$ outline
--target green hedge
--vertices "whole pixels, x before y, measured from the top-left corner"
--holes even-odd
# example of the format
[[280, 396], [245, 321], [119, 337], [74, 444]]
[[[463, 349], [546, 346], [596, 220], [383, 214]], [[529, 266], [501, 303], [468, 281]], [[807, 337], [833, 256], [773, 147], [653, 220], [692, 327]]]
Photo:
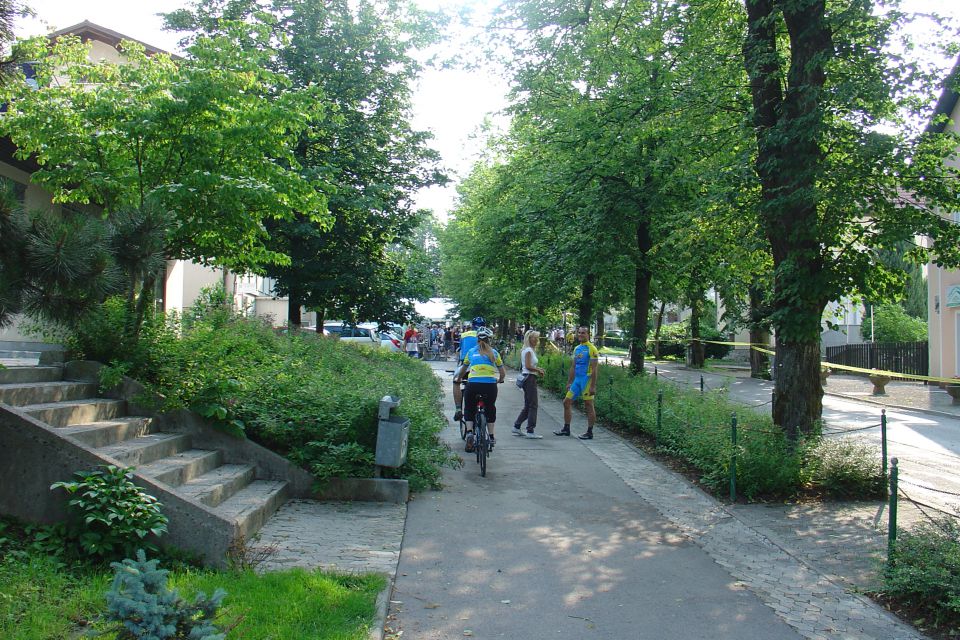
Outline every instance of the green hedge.
[[163, 410], [185, 407], [195, 410], [237, 436], [245, 436], [284, 455], [322, 479], [337, 476], [373, 477], [378, 401], [387, 393], [402, 398], [398, 414], [412, 419], [407, 461], [397, 475], [410, 481], [412, 490], [440, 486], [441, 466], [456, 464], [457, 458], [438, 437], [446, 422], [440, 410], [441, 386], [428, 366], [401, 354], [336, 341], [309, 333], [281, 335], [260, 321], [238, 317], [221, 306], [206, 302], [187, 311], [182, 318], [151, 317], [136, 344], [117, 342], [125, 321], [122, 301], [110, 300], [92, 317], [83, 323], [70, 343], [75, 356], [92, 357], [112, 364], [103, 374], [104, 381], [114, 381], [121, 372], [138, 379], [164, 398]]
[[[595, 404], [598, 418], [623, 430], [643, 433], [656, 439], [660, 451], [691, 466], [701, 474], [701, 482], [719, 495], [728, 496], [731, 455], [731, 416], [736, 413], [738, 420], [737, 464], [736, 480], [738, 495], [751, 499], [787, 498], [805, 490], [842, 497], [874, 497], [882, 487], [879, 455], [875, 448], [842, 440], [821, 440], [817, 437], [793, 447], [768, 416], [727, 400], [720, 389], [703, 394], [648, 375], [634, 376], [625, 368], [602, 365]], [[554, 354], [543, 354], [539, 364], [547, 371], [541, 385], [559, 394], [565, 390], [571, 358]], [[659, 432], [657, 426], [657, 392], [663, 392], [663, 410]]]

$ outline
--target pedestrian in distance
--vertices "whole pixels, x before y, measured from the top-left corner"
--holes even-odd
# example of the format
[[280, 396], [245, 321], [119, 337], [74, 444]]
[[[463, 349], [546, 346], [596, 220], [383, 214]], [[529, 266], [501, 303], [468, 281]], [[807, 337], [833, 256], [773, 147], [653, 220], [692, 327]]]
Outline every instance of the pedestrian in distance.
[[582, 397], [587, 418], [587, 431], [577, 437], [582, 440], [593, 440], [593, 428], [596, 421], [596, 413], [594, 403], [599, 372], [599, 353], [595, 346], [589, 341], [589, 330], [586, 326], [582, 326], [577, 329], [577, 339], [579, 343], [573, 350], [573, 362], [568, 379], [567, 389], [563, 400], [564, 410], [564, 424], [562, 429], [553, 433], [558, 436], [571, 436], [570, 425], [572, 418], [572, 405], [575, 400]]
[[419, 345], [418, 334], [415, 325], [411, 323], [405, 333], [404, 338], [405, 351], [410, 357], [419, 358]]
[[[512, 431], [513, 435], [534, 439], [542, 439], [541, 435], [535, 433], [538, 410], [538, 384], [537, 377], [545, 375], [545, 370], [537, 366], [538, 362], [536, 351], [539, 341], [540, 332], [530, 329], [523, 336], [523, 345], [520, 356], [521, 370], [521, 379], [518, 383], [524, 394], [524, 406], [514, 423]], [[520, 428], [524, 421], [528, 422], [525, 432]]]
[[467, 383], [464, 395], [464, 417], [467, 423], [465, 452], [473, 452], [475, 440], [473, 430], [479, 395], [484, 396], [490, 447], [494, 446], [496, 441], [494, 431], [496, 416], [497, 385], [504, 382], [506, 372], [500, 354], [489, 344], [494, 332], [482, 325], [477, 331], [477, 345], [465, 355], [461, 364], [455, 374], [455, 381], [467, 376]]

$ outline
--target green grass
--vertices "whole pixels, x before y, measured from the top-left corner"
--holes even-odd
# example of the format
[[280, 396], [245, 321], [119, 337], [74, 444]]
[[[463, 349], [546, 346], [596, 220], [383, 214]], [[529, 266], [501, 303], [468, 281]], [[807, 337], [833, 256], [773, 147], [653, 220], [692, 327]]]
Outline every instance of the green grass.
[[615, 347], [603, 346], [599, 351], [601, 355], [627, 356], [630, 350], [623, 348], [619, 348]]
[[7, 640], [55, 640], [71, 638], [81, 622], [96, 617], [103, 606], [105, 594], [111, 579], [106, 572], [75, 567], [69, 568], [50, 558], [30, 554], [21, 558], [6, 556], [0, 561], [0, 638]]
[[[255, 640], [364, 640], [374, 616], [376, 597], [386, 582], [380, 575], [342, 576], [298, 569], [262, 574], [180, 569], [170, 573], [170, 584], [190, 601], [198, 590], [210, 594], [218, 588], [228, 591], [220, 621], [229, 624], [239, 621], [235, 637]], [[55, 561], [36, 556], [20, 560], [4, 560], [0, 567], [0, 638], [7, 640], [73, 640], [82, 629], [104, 630], [107, 625], [97, 619], [105, 607], [105, 596], [113, 576], [109, 570], [59, 566]], [[99, 636], [109, 640], [114, 634]]]
[[[377, 595], [385, 586], [385, 578], [379, 575], [342, 575], [298, 569], [258, 574], [248, 571], [220, 571], [180, 565], [170, 570], [169, 585], [190, 602], [199, 590], [211, 595], [219, 587], [228, 593], [218, 623], [224, 625], [240, 624], [227, 637], [251, 640], [366, 640], [374, 615]], [[13, 521], [0, 519], [0, 637], [4, 640], [75, 640], [87, 632], [105, 640], [114, 640], [115, 634], [105, 631], [111, 626], [99, 618], [106, 609], [106, 594], [111, 585], [113, 572], [109, 567], [61, 559], [77, 555], [65, 540], [58, 539], [57, 557], [38, 540], [49, 533], [49, 528], [25, 527]], [[161, 568], [168, 568], [167, 563], [161, 562]]]
[[209, 595], [219, 587], [229, 592], [224, 602], [223, 621], [239, 620], [238, 637], [256, 639], [285, 640], [365, 640], [374, 615], [376, 596], [385, 585], [385, 579], [379, 575], [341, 576], [300, 569], [258, 575], [252, 572], [226, 573], [209, 571], [181, 573], [171, 577], [171, 582], [183, 595], [203, 591]]

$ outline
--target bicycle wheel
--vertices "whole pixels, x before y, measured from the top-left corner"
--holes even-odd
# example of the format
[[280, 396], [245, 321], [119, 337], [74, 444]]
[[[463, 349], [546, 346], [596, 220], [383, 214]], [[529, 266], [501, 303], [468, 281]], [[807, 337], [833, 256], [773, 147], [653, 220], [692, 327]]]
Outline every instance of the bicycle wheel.
[[461, 439], [466, 441], [467, 431], [466, 426], [466, 422], [462, 417], [459, 423]]
[[475, 424], [477, 462], [480, 466], [481, 477], [485, 477], [487, 464], [487, 459], [489, 444], [487, 428], [487, 421], [485, 415], [482, 411], [477, 411]]

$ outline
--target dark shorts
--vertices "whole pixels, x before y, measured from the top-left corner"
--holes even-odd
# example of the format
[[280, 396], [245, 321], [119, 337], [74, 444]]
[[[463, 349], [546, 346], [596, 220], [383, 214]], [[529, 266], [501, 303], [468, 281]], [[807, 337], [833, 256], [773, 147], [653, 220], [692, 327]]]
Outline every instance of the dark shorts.
[[483, 395], [484, 399], [487, 422], [496, 422], [496, 403], [498, 388], [497, 383], [477, 383], [468, 381], [464, 395], [464, 414], [465, 420], [472, 422], [476, 411], [478, 395]]

